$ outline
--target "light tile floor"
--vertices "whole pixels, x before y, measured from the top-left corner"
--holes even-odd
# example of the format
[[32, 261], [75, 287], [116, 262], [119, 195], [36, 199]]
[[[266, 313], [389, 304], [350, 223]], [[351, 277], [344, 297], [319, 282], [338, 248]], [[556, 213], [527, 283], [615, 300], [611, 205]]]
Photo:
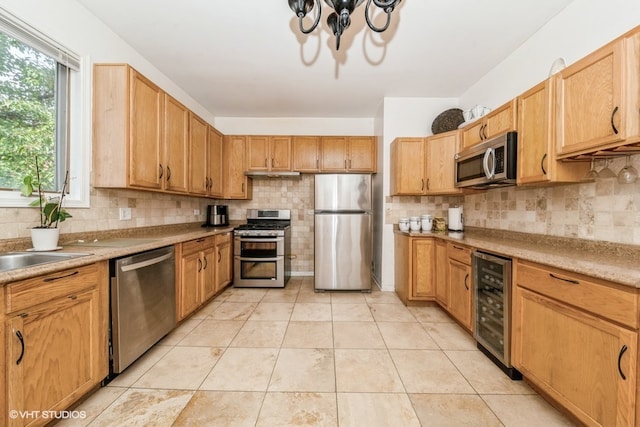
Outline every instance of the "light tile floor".
[[394, 293], [375, 291], [369, 293], [314, 293], [312, 277], [295, 277], [282, 289], [228, 289], [162, 340], [107, 386], [98, 390], [75, 410], [86, 413], [85, 419], [66, 420], [58, 425], [125, 426], [369, 426], [569, 426], [574, 424], [553, 408], [522, 381], [512, 381], [476, 349], [474, 340], [437, 307], [405, 307]]

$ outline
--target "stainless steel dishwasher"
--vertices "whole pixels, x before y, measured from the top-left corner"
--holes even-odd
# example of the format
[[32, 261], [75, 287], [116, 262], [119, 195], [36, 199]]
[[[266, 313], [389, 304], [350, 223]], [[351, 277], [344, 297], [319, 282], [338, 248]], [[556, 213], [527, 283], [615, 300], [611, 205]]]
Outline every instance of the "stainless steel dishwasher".
[[111, 260], [110, 266], [111, 286], [111, 345], [112, 374], [120, 373], [176, 326], [175, 305], [175, 258], [173, 245], [125, 257]]

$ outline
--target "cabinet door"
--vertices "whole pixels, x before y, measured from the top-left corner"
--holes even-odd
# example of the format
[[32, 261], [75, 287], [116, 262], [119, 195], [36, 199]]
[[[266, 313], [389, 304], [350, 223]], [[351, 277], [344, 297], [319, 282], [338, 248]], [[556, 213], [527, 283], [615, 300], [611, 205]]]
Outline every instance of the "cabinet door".
[[[98, 290], [94, 288], [80, 293], [56, 299], [21, 312], [7, 319], [7, 344], [8, 408], [20, 411], [28, 411], [63, 410], [80, 397], [88, 392], [104, 378], [96, 377], [99, 372], [106, 374], [106, 358], [97, 354], [97, 350], [102, 347], [99, 342], [105, 339], [107, 331], [100, 327], [100, 299]], [[43, 419], [23, 419], [8, 419], [11, 425], [42, 425], [47, 421]], [[103, 361], [105, 366], [95, 366]]]
[[210, 196], [221, 198], [224, 196], [223, 169], [223, 136], [215, 129], [209, 126], [209, 145], [208, 174], [209, 178], [208, 187], [208, 192]]
[[448, 265], [448, 271], [450, 292], [449, 311], [463, 326], [472, 332], [472, 286], [471, 267], [453, 259], [449, 258]]
[[224, 234], [216, 236], [216, 252], [215, 256], [217, 257], [216, 278], [216, 292], [228, 285], [232, 280], [232, 261], [231, 238], [231, 233], [224, 233]]
[[535, 183], [543, 183], [549, 180], [548, 172], [551, 161], [548, 156], [553, 148], [552, 143], [552, 114], [553, 102], [551, 81], [547, 80], [522, 94], [518, 99], [518, 184]]
[[200, 305], [200, 275], [203, 265], [199, 252], [184, 255], [181, 259], [179, 289], [178, 296], [178, 307], [177, 314], [178, 320], [181, 320], [195, 310]]
[[191, 193], [205, 195], [207, 194], [208, 184], [207, 174], [208, 170], [207, 163], [208, 165], [208, 127], [207, 123], [192, 113], [190, 116], [190, 183], [189, 188]]
[[142, 75], [131, 69], [130, 73], [130, 92], [131, 96], [130, 113], [129, 173], [129, 182], [131, 186], [153, 189], [161, 189], [164, 172], [161, 166], [161, 160], [163, 143], [162, 138], [162, 125], [164, 94], [160, 89]]
[[425, 142], [424, 138], [398, 138], [391, 143], [391, 195], [422, 195], [426, 194], [426, 159]]
[[509, 102], [497, 108], [486, 116], [484, 118], [485, 124], [485, 128], [482, 133], [485, 139], [489, 139], [513, 130], [515, 130], [516, 122], [516, 100], [514, 99]]
[[251, 181], [244, 175], [245, 167], [245, 136], [225, 136], [223, 150], [225, 162], [224, 161], [225, 199], [251, 199]]
[[472, 146], [481, 142], [484, 138], [482, 133], [484, 129], [485, 122], [481, 119], [480, 119], [470, 125], [466, 126], [462, 129], [462, 148], [468, 148]]
[[209, 247], [199, 254], [202, 265], [200, 273], [201, 275], [201, 284], [202, 294], [199, 303], [202, 303], [215, 295], [217, 289], [216, 286], [216, 269], [217, 263], [215, 251], [215, 247]]
[[348, 137], [322, 137], [321, 142], [321, 170], [324, 172], [345, 172], [347, 168], [347, 161], [348, 141]]
[[291, 171], [291, 137], [287, 136], [270, 137], [270, 157], [269, 168], [273, 171]]
[[435, 278], [435, 292], [436, 300], [440, 305], [446, 309], [449, 305], [449, 283], [447, 273], [448, 260], [447, 253], [447, 246], [446, 242], [440, 239], [436, 239], [435, 254], [435, 263], [436, 267]]
[[433, 239], [414, 239], [412, 245], [412, 263], [413, 267], [412, 272], [412, 295], [413, 299], [432, 299], [435, 295], [435, 287], [434, 283], [435, 275], [435, 244]]
[[269, 168], [269, 136], [248, 136], [246, 140], [247, 154], [247, 170], [260, 171], [267, 171]]
[[169, 95], [165, 94], [164, 109], [164, 163], [162, 164], [164, 171], [164, 184], [166, 190], [181, 192], [188, 192], [188, 180], [189, 172], [187, 163], [189, 159], [189, 110]]
[[315, 137], [295, 136], [292, 141], [293, 161], [293, 170], [301, 172], [317, 172], [319, 169], [319, 159], [320, 137]]
[[514, 347], [514, 364], [528, 379], [541, 388], [588, 425], [619, 426], [634, 426], [636, 385], [637, 333], [567, 306], [518, 286], [514, 296]]
[[427, 152], [426, 159], [427, 164], [426, 169], [427, 173], [426, 194], [456, 194], [463, 191], [455, 187], [455, 164], [454, 157], [456, 153], [460, 151], [460, 131], [454, 131], [427, 138], [426, 143]]
[[570, 154], [585, 149], [625, 139], [625, 126], [626, 106], [623, 102], [623, 60], [624, 53], [623, 48], [624, 40], [619, 40], [600, 49], [561, 71], [557, 80], [558, 101], [557, 124], [559, 154]]
[[348, 161], [347, 168], [350, 172], [359, 173], [357, 172], [367, 173], [376, 171], [376, 139], [373, 137], [348, 137]]

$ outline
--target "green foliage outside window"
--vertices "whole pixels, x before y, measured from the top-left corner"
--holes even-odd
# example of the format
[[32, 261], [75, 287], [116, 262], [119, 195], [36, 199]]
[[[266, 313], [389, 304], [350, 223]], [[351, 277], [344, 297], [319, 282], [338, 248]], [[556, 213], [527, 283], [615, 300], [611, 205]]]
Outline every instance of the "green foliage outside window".
[[9, 189], [19, 189], [25, 175], [32, 174], [35, 169], [34, 158], [40, 159], [40, 180], [45, 190], [55, 190], [56, 162], [56, 61], [48, 56], [0, 32], [0, 188]]

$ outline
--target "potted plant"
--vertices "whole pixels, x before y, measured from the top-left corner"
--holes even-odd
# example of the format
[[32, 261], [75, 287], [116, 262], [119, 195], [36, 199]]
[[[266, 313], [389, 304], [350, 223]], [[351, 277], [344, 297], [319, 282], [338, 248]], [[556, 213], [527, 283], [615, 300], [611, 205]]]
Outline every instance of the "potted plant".
[[40, 225], [31, 229], [31, 235], [33, 246], [33, 250], [40, 251], [54, 250], [58, 248], [59, 231], [58, 224], [72, 217], [62, 206], [68, 181], [68, 171], [67, 171], [60, 194], [47, 197], [42, 188], [38, 161], [36, 156], [36, 179], [31, 175], [25, 176], [21, 187], [21, 195], [28, 197], [32, 196], [35, 191], [37, 191], [37, 199], [30, 203], [30, 206], [38, 206], [40, 211]]

